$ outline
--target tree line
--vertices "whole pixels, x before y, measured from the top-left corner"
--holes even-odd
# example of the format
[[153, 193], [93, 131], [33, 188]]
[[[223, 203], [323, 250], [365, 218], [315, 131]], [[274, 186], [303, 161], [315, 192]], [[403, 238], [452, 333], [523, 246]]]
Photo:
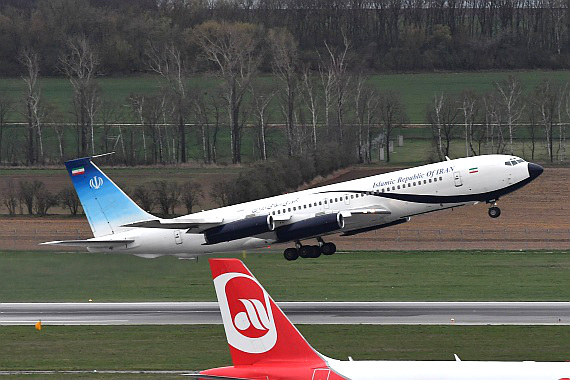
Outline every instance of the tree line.
[[[197, 134], [203, 163], [218, 163], [219, 142], [229, 137], [230, 163], [241, 164], [244, 136], [249, 133], [255, 160], [265, 161], [277, 157], [318, 157], [329, 151], [343, 152], [357, 162], [372, 162], [372, 149], [385, 147], [386, 161], [390, 161], [389, 143], [393, 138], [393, 132], [407, 124], [408, 118], [400, 93], [383, 91], [370, 85], [369, 74], [362, 63], [363, 47], [392, 35], [390, 42], [381, 42], [386, 55], [396, 46], [409, 46], [414, 53], [433, 54], [442, 62], [450, 51], [443, 42], [459, 46], [456, 38], [468, 36], [479, 41], [505, 35], [524, 40], [528, 57], [528, 46], [539, 46], [543, 58], [551, 48], [556, 56], [567, 54], [567, 2], [543, 1], [498, 2], [492, 1], [378, 1], [358, 2], [328, 1], [250, 2], [218, 1], [134, 1], [41, 0], [25, 2], [5, 1], [0, 8], [1, 47], [11, 42], [13, 49], [0, 50], [25, 82], [25, 92], [19, 102], [0, 93], [0, 162], [40, 165], [115, 150], [120, 153], [113, 160], [127, 164], [186, 163], [189, 155], [188, 133]], [[529, 123], [533, 156], [537, 139], [546, 139], [549, 159], [564, 157], [566, 126], [568, 122], [568, 85], [545, 81], [528, 97], [522, 97], [522, 84], [514, 77], [496, 84], [493, 94], [480, 95], [466, 89], [462, 95], [437, 94], [426, 114], [433, 131], [434, 150], [439, 160], [446, 156], [460, 126], [464, 126], [466, 154], [512, 151], [517, 125]], [[111, 68], [109, 53], [115, 59], [127, 56], [134, 72], [150, 72], [162, 78], [161, 87], [152, 94], [132, 94], [120, 104], [104, 101], [97, 77], [105, 72], [122, 72]], [[72, 87], [72, 127], [62, 124], [63, 115], [42, 93], [39, 77], [51, 74], [66, 76]], [[7, 115], [16, 108], [27, 122], [3, 142]], [[213, 88], [199, 88], [192, 79], [196, 71], [215, 76], [219, 84]], [[421, 36], [438, 39], [436, 54], [422, 48]], [[277, 110], [283, 125], [276, 131], [269, 128], [272, 110]], [[516, 57], [516, 42], [510, 50], [499, 50], [495, 56]], [[127, 111], [137, 128], [121, 126]], [[404, 38], [417, 32], [415, 45], [402, 42]], [[262, 72], [271, 72], [270, 80], [259, 80]], [[426, 58], [414, 55], [410, 60], [424, 62]], [[73, 140], [73, 150], [69, 152], [69, 140]], [[121, 45], [126, 51], [112, 50]], [[407, 66], [399, 61], [400, 70]]]
[[[382, 70], [475, 70], [480, 69], [569, 68], [570, 36], [569, 0], [365, 0], [219, 0], [215, 1], [205, 0], [4, 0], [0, 6], [0, 73], [13, 76], [21, 74], [17, 58], [22, 46], [34, 47], [42, 58], [41, 69], [45, 75], [59, 75], [59, 52], [65, 49], [68, 38], [81, 34], [89, 35], [94, 48], [100, 53], [99, 73], [128, 73], [149, 71], [144, 57], [148, 44], [163, 45], [175, 42], [192, 58], [200, 54], [192, 33], [195, 27], [209, 21], [253, 24], [265, 29], [284, 28], [292, 33], [299, 46], [303, 61], [315, 68], [326, 49], [324, 41], [336, 48], [341, 48], [345, 37], [352, 41], [356, 65], [359, 69]], [[271, 63], [264, 59], [260, 69], [271, 72]], [[208, 65], [201, 65], [200, 70], [206, 70]]]

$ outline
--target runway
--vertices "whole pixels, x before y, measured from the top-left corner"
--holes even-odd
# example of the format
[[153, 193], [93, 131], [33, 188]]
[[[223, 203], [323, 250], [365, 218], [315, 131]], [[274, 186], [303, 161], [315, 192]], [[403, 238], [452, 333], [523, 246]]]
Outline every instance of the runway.
[[[570, 325], [570, 302], [280, 302], [279, 305], [290, 319], [296, 324], [375, 324], [446, 325], [450, 324], [463, 325]], [[181, 324], [222, 324], [217, 302], [149, 302], [147, 303], [0, 303], [0, 325], [32, 325], [41, 320], [43, 325], [158, 325]]]

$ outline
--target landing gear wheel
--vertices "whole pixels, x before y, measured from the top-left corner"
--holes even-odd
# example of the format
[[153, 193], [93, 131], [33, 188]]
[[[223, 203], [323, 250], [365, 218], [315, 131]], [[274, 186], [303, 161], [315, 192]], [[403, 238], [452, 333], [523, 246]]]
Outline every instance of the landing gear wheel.
[[303, 258], [307, 258], [311, 257], [312, 253], [312, 246], [303, 246], [297, 251], [299, 252], [299, 256]]
[[294, 248], [287, 248], [284, 252], [284, 256], [286, 260], [291, 261], [292, 261], [296, 260], [299, 256], [298, 250]]
[[324, 243], [321, 248], [323, 254], [326, 255], [331, 255], [335, 253], [336, 251], [336, 245], [333, 243]]
[[488, 213], [491, 218], [497, 218], [501, 215], [501, 211], [499, 207], [494, 206], [490, 208], [489, 207]]
[[317, 246], [309, 246], [312, 248], [312, 252], [311, 253], [310, 258], [316, 258], [320, 257], [321, 253], [321, 247]]

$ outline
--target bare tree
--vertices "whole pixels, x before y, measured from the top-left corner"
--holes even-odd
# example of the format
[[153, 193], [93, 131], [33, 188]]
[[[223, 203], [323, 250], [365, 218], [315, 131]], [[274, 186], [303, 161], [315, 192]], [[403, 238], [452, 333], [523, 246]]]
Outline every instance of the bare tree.
[[77, 215], [80, 205], [80, 201], [74, 188], [68, 186], [59, 192], [58, 197], [60, 204], [62, 208], [67, 208], [70, 212], [71, 215]]
[[247, 90], [261, 60], [261, 55], [258, 48], [261, 38], [259, 28], [251, 24], [241, 23], [232, 23], [209, 21], [200, 25], [194, 29], [196, 39], [202, 49], [207, 60], [213, 63], [218, 69], [219, 76], [223, 79], [225, 87], [225, 99], [227, 104], [231, 134], [231, 141], [232, 163], [241, 163], [241, 131], [240, 114], [243, 97]]
[[202, 187], [200, 183], [190, 181], [186, 181], [181, 187], [181, 197], [182, 201], [186, 207], [188, 214], [192, 213], [192, 209], [203, 196], [203, 192]]
[[74, 92], [73, 99], [74, 108], [79, 136], [78, 154], [86, 157], [88, 148], [88, 134], [90, 134], [91, 139], [92, 152], [94, 152], [94, 132], [93, 128], [95, 115], [100, 104], [100, 98], [99, 89], [94, 80], [98, 63], [98, 58], [88, 42], [87, 37], [83, 35], [79, 37], [70, 39], [67, 41], [68, 48], [67, 52], [59, 57], [60, 67], [72, 84]]
[[554, 116], [556, 111], [557, 97], [557, 93], [552, 83], [548, 80], [545, 80], [536, 87], [533, 101], [532, 101], [538, 112], [538, 120], [545, 132], [546, 142], [548, 157], [551, 163], [554, 161], [553, 142]]
[[305, 106], [310, 113], [312, 130], [312, 134], [313, 148], [315, 152], [317, 149], [317, 130], [318, 118], [319, 102], [320, 98], [315, 88], [314, 84], [314, 80], [310, 70], [307, 66], [303, 71], [302, 76], [302, 89], [301, 93], [304, 101]]
[[[474, 125], [476, 122], [476, 118], [478, 110], [477, 108], [478, 104], [478, 96], [471, 91], [465, 91], [462, 95], [462, 103], [459, 109], [463, 112], [464, 128], [465, 148], [465, 152], [466, 157], [469, 157], [471, 152], [475, 156], [477, 153], [473, 147]], [[480, 151], [480, 145], [479, 148]]]
[[282, 82], [284, 89], [283, 93], [285, 102], [284, 110], [283, 114], [285, 117], [287, 132], [288, 155], [291, 156], [299, 152], [293, 143], [296, 132], [294, 116], [295, 102], [297, 91], [297, 85], [298, 77], [297, 72], [298, 50], [298, 45], [292, 34], [286, 28], [274, 28], [269, 31], [268, 38], [269, 45], [272, 53], [272, 63], [273, 71]]
[[3, 153], [3, 135], [6, 119], [6, 115], [13, 110], [13, 101], [4, 93], [0, 91], [0, 164], [2, 163]]
[[509, 75], [509, 77], [504, 81], [495, 83], [495, 86], [500, 95], [501, 106], [504, 108], [504, 114], [509, 132], [509, 140], [510, 154], [513, 155], [513, 141], [514, 129], [524, 110], [524, 104], [522, 104], [522, 87], [518, 78]]
[[435, 102], [435, 106], [433, 110], [428, 110], [428, 118], [432, 127], [432, 131], [435, 143], [436, 142], [439, 159], [442, 160], [447, 156], [449, 156], [450, 147], [452, 139], [455, 137], [455, 129], [459, 112], [459, 108], [457, 107], [457, 103], [451, 100], [449, 95], [442, 94], [439, 98], [436, 95]]
[[378, 105], [378, 98], [373, 88], [366, 85], [367, 77], [359, 75], [356, 81], [356, 85], [354, 95], [356, 119], [358, 126], [357, 148], [358, 158], [359, 162], [371, 162], [371, 146], [372, 142], [371, 135], [371, 127], [376, 116]]
[[[257, 123], [257, 139], [261, 160], [267, 160], [268, 157], [267, 152], [267, 138], [266, 134], [267, 114], [267, 108], [276, 93], [276, 90], [256, 90], [254, 86], [250, 86], [251, 96], [253, 105], [252, 105]], [[291, 150], [288, 154], [292, 154]]]
[[27, 164], [32, 165], [37, 162], [37, 154], [36, 149], [37, 133], [41, 136], [40, 125], [40, 117], [41, 113], [40, 108], [41, 92], [38, 81], [39, 73], [39, 58], [36, 52], [31, 49], [24, 49], [20, 55], [20, 61], [24, 66], [26, 70], [26, 74], [22, 77], [26, 85], [25, 104], [27, 125], [28, 129], [27, 138]]
[[148, 54], [150, 68], [167, 80], [168, 86], [168, 91], [171, 95], [175, 120], [178, 126], [178, 162], [187, 162], [186, 143], [186, 116], [188, 112], [188, 103], [187, 84], [188, 76], [185, 62], [180, 49], [171, 44], [161, 49], [151, 44], [147, 56]]
[[334, 96], [337, 120], [337, 135], [338, 141], [341, 145], [343, 141], [344, 118], [345, 108], [348, 97], [351, 80], [351, 76], [347, 69], [347, 54], [350, 47], [350, 42], [343, 32], [343, 48], [338, 52], [325, 41], [325, 46], [327, 50], [329, 57], [326, 67], [329, 73], [327, 76], [331, 79]]
[[5, 187], [3, 195], [3, 202], [7, 209], [10, 216], [14, 216], [16, 214], [16, 210], [19, 202], [19, 197], [17, 189], [15, 184], [13, 180], [8, 180]]
[[[403, 103], [399, 94], [399, 93], [390, 91], [380, 94], [379, 101], [379, 117], [382, 127], [386, 144], [389, 144], [394, 129], [399, 128], [406, 123], [408, 119], [404, 104]], [[390, 150], [386, 149], [386, 162], [390, 162]]]
[[167, 215], [170, 214], [174, 214], [174, 210], [179, 202], [180, 194], [180, 186], [175, 182], [159, 181], [155, 181], [152, 183], [154, 188], [156, 201], [160, 207], [163, 214]]

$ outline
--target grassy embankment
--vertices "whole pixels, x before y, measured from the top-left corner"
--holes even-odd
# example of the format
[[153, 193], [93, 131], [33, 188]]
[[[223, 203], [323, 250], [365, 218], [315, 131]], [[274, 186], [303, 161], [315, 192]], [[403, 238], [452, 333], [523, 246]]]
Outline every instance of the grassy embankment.
[[[570, 255], [565, 251], [553, 252], [368, 252], [340, 253], [316, 260], [284, 261], [280, 254], [263, 253], [249, 254], [243, 260], [276, 300], [567, 300], [570, 295], [567, 272], [570, 268]], [[221, 326], [47, 326], [39, 333], [32, 326], [0, 327], [0, 370], [98, 370], [113, 369], [140, 370], [147, 369], [192, 370], [230, 364], [230, 358]], [[33, 252], [1, 252], [0, 300], [5, 301], [86, 301], [91, 297], [96, 301], [193, 300], [215, 300], [207, 260], [181, 261], [170, 258], [146, 260], [130, 256]], [[299, 329], [316, 349], [329, 356], [339, 358], [403, 360], [452, 360], [452, 354], [457, 353], [465, 360], [566, 360], [569, 356], [570, 328], [566, 326], [544, 327], [502, 326], [469, 327], [460, 326], [324, 326], [300, 325]], [[141, 375], [81, 375], [87, 378], [141, 378]], [[146, 378], [177, 378], [175, 375], [150, 375]], [[81, 376], [57, 374], [52, 378], [76, 378]]]
[[[280, 253], [248, 253], [244, 262], [277, 301], [533, 301], [565, 301], [569, 299], [568, 272], [570, 268], [570, 256], [567, 251], [505, 252], [470, 251], [448, 252], [415, 252], [362, 252], [340, 253], [315, 260], [285, 261]], [[93, 301], [214, 301], [215, 297], [206, 256], [196, 262], [166, 257], [148, 260], [132, 256], [89, 254], [84, 253], [0, 252], [0, 301], [7, 302]]]
[[[231, 364], [230, 357], [222, 326], [48, 326], [38, 333], [32, 326], [0, 327], [0, 369], [5, 370], [149, 370], [197, 370]], [[352, 356], [356, 360], [453, 360], [453, 353], [457, 354], [464, 360], [513, 360], [564, 361], [569, 357], [570, 326], [539, 327], [509, 326], [439, 326], [301, 325], [299, 329], [313, 346], [327, 356], [342, 359]], [[102, 378], [125, 378], [122, 376], [98, 376]], [[177, 376], [163, 376], [169, 378]]]

